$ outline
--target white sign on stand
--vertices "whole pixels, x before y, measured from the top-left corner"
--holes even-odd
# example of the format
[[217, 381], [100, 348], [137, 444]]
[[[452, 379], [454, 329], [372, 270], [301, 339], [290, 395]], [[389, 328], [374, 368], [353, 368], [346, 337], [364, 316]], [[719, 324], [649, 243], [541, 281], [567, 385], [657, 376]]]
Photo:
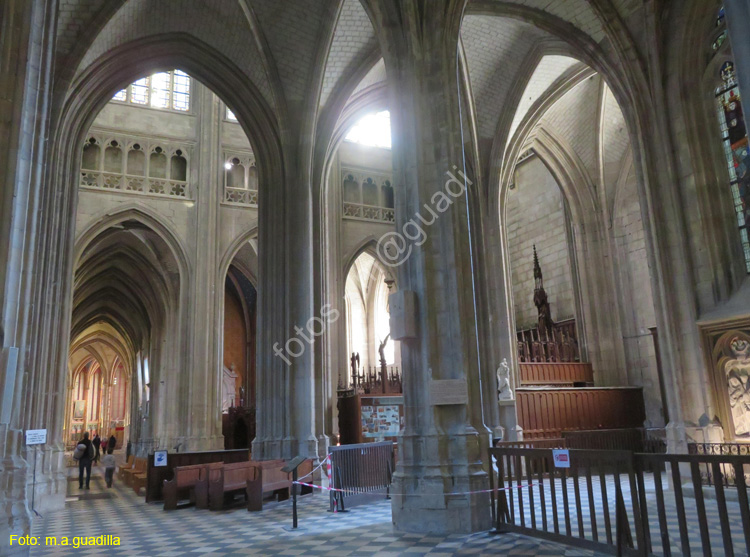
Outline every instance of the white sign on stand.
[[570, 468], [570, 455], [568, 449], [564, 449], [560, 450], [553, 450], [553, 456], [554, 466], [557, 468]]
[[154, 467], [167, 467], [167, 450], [161, 451], [155, 451], [154, 456]]
[[[47, 429], [38, 429], [36, 430], [26, 430], [25, 435], [26, 445], [30, 446], [46, 444], [47, 438]], [[31, 505], [32, 511], [38, 516], [42, 517], [35, 509], [35, 494], [36, 472], [36, 466], [38, 450], [34, 450], [34, 457], [33, 479], [32, 488], [32, 498]]]
[[37, 430], [26, 430], [25, 434], [26, 436], [26, 445], [34, 445], [45, 444], [47, 440], [47, 429], [39, 429]]

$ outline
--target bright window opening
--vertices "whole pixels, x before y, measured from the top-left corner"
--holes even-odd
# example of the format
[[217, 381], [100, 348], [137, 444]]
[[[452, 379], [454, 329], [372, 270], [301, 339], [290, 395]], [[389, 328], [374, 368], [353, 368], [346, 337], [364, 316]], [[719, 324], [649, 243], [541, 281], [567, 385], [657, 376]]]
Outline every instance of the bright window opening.
[[367, 115], [360, 119], [350, 130], [345, 139], [351, 142], [363, 145], [391, 149], [391, 143], [390, 113], [386, 111]]
[[190, 110], [190, 77], [185, 73], [179, 70], [157, 73], [138, 80], [126, 88], [117, 92], [111, 100], [156, 108], [185, 112]]

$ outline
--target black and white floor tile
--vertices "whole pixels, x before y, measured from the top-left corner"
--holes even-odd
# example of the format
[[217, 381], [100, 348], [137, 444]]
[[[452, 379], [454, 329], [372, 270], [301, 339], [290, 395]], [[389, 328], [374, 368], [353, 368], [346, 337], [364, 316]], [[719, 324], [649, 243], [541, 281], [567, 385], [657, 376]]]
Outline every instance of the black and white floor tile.
[[429, 555], [434, 557], [456, 555], [519, 555], [592, 556], [591, 552], [514, 534], [493, 535], [488, 532], [469, 535], [426, 535], [397, 532], [392, 525], [390, 501], [355, 507], [345, 513], [328, 513], [327, 495], [319, 493], [299, 498], [299, 531], [291, 531], [292, 501], [266, 503], [262, 512], [252, 514], [243, 508], [217, 512], [188, 508], [165, 512], [159, 504], [147, 504], [130, 489], [117, 483], [111, 491], [104, 485], [103, 470], [94, 469], [90, 491], [78, 491], [77, 478], [69, 483], [69, 500], [64, 509], [35, 520], [32, 533], [36, 536], [98, 536], [108, 534], [119, 537], [121, 545], [80, 549], [38, 546], [30, 555], [95, 555], [160, 556], [201, 555], [370, 556]]

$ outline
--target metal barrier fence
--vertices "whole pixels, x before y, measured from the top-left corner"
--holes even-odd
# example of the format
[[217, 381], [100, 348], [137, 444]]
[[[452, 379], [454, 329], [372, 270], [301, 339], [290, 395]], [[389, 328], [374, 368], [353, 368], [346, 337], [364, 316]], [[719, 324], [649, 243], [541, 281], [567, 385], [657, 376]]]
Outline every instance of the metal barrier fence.
[[392, 441], [356, 444], [330, 447], [331, 467], [330, 486], [338, 491], [330, 491], [330, 510], [344, 511], [349, 506], [361, 504], [388, 497], [394, 466], [394, 445]]
[[[750, 552], [750, 512], [744, 475], [737, 475], [737, 501], [728, 501], [721, 481], [714, 486], [714, 499], [707, 500], [702, 490], [700, 468], [709, 465], [717, 475], [728, 467], [741, 471], [743, 466], [750, 464], [750, 457], [742, 456], [639, 454], [626, 451], [569, 450], [557, 461], [570, 467], [556, 467], [552, 449], [493, 448], [489, 450], [493, 471], [490, 477], [492, 489], [498, 488], [493, 497], [493, 518], [498, 532], [515, 532], [618, 555], [709, 555], [723, 547], [723, 555], [732, 556], [737, 552]], [[681, 481], [688, 477], [695, 494], [694, 502], [684, 494]], [[666, 468], [666, 473], [647, 471]]]
[[[717, 455], [750, 456], [750, 444], [740, 443], [688, 443], [688, 454], [695, 455]], [[716, 476], [710, 465], [705, 465], [700, 467], [701, 480], [704, 485], [713, 486], [717, 480], [723, 483], [724, 487], [734, 488], [736, 481], [736, 471], [732, 468], [722, 467], [720, 476]], [[744, 479], [746, 484], [750, 482], [750, 466], [744, 467]]]

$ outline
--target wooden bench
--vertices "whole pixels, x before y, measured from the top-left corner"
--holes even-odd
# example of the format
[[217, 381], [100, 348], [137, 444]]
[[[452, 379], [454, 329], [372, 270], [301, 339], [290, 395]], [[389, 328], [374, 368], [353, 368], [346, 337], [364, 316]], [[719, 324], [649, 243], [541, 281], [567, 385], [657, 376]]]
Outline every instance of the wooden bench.
[[195, 504], [196, 508], [203, 509], [208, 508], [208, 478], [210, 470], [224, 467], [224, 462], [211, 463], [182, 466], [174, 468], [174, 476], [172, 480], [163, 480], [164, 510], [176, 510], [180, 499], [185, 499], [186, 492], [191, 504]]
[[147, 481], [147, 473], [145, 469], [144, 472], [140, 473], [134, 474], [132, 480], [132, 486], [136, 494], [136, 495], [140, 495], [140, 490], [146, 487]]
[[124, 471], [132, 468], [134, 464], [135, 456], [131, 454], [128, 458], [126, 464], [119, 466], [118, 473], [118, 479], [123, 480], [124, 478]]
[[[261, 511], [264, 494], [273, 493], [279, 502], [290, 498], [292, 484], [291, 475], [280, 470], [287, 464], [284, 460], [271, 460], [269, 461], [251, 461], [225, 465], [219, 469], [211, 470], [209, 474], [209, 506], [213, 511], [223, 508], [225, 494], [235, 493], [244, 489], [247, 500], [249, 511]], [[312, 460], [308, 459], [299, 466], [298, 471], [300, 478], [312, 471]], [[309, 487], [306, 491], [310, 493]]]
[[147, 460], [144, 458], [135, 458], [135, 460], [132, 468], [124, 469], [122, 472], [124, 481], [127, 486], [133, 487], [133, 480], [135, 475], [142, 474], [146, 473], [147, 464]]
[[248, 511], [257, 511], [262, 510], [262, 489], [261, 470], [256, 463], [248, 461], [228, 464], [210, 469], [208, 473], [208, 484], [209, 506], [210, 510], [220, 510], [224, 508], [225, 500], [239, 492], [244, 492]]
[[[277, 500], [281, 501], [289, 499], [292, 484], [291, 475], [280, 470], [287, 464], [284, 460], [270, 460], [268, 461], [260, 461], [256, 463], [260, 468], [262, 476], [262, 489], [264, 494], [272, 492], [277, 496]], [[305, 463], [299, 467], [301, 471]], [[305, 472], [301, 472], [300, 476], [304, 475]]]

